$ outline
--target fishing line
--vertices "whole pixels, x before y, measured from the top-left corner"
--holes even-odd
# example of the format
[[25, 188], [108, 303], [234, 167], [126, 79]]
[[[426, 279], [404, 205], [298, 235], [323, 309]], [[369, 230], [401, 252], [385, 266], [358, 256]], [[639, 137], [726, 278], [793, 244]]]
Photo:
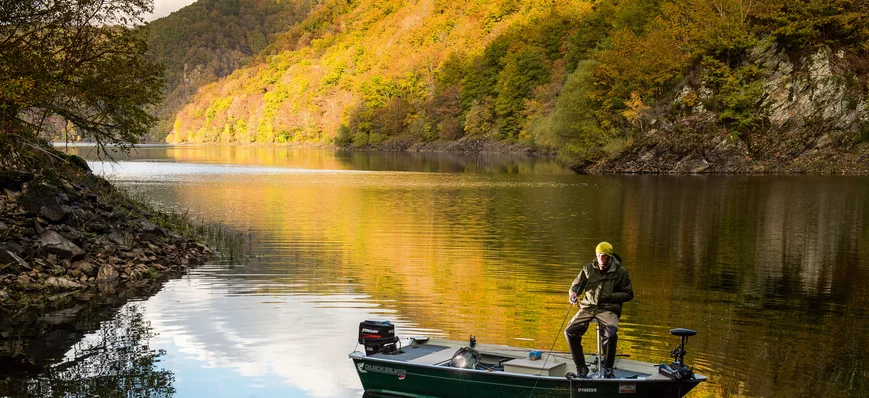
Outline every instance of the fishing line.
[[[535, 391], [541, 375], [543, 370], [545, 367], [548, 360], [557, 341], [566, 320], [572, 308], [574, 303], [570, 303], [570, 304], [558, 332], [557, 332], [554, 340], [552, 344], [545, 360], [542, 366], [531, 392], [529, 398], [533, 397]], [[572, 393], [572, 386], [571, 388], [571, 395]]]

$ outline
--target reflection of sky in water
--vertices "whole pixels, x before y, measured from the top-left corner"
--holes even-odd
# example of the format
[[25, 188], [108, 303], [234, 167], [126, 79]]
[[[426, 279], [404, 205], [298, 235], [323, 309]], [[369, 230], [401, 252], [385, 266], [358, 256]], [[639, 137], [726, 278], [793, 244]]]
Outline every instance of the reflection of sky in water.
[[[120, 162], [87, 162], [92, 170], [112, 181], [128, 184], [188, 182], [205, 182], [238, 181], [285, 182], [290, 181], [294, 184], [325, 186], [348, 186], [382, 188], [490, 188], [551, 188], [576, 187], [599, 188], [606, 184], [586, 183], [578, 183], [575, 176], [549, 176], [489, 175], [433, 173], [406, 171], [380, 171], [313, 169], [286, 167], [270, 167], [239, 165], [180, 163], [163, 161], [122, 161]], [[363, 174], [366, 178], [358, 178]]]
[[269, 167], [238, 165], [212, 164], [195, 164], [158, 161], [141, 162], [129, 161], [121, 162], [88, 162], [89, 167], [97, 174], [113, 180], [127, 180], [132, 179], [143, 180], [173, 181], [194, 176], [199, 179], [215, 175], [227, 176], [242, 175], [295, 174], [306, 173], [332, 174], [337, 173], [366, 173], [366, 171], [326, 170], [280, 167]]
[[[162, 291], [144, 303], [145, 315], [158, 336], [151, 341], [151, 348], [167, 350], [162, 365], [176, 374], [177, 397], [218, 396], [292, 396], [337, 397], [361, 395], [361, 386], [348, 355], [355, 348], [358, 323], [365, 319], [382, 319], [387, 312], [392, 320], [397, 316], [387, 309], [378, 310], [379, 305], [358, 294], [317, 295], [305, 293], [303, 285], [298, 285], [297, 292], [287, 291], [287, 284], [269, 294], [268, 283], [257, 283], [258, 275], [251, 275], [216, 278], [207, 267], [195, 271], [189, 276], [168, 283]], [[399, 320], [397, 329], [408, 333]], [[345, 289], [336, 284], [336, 291]]]

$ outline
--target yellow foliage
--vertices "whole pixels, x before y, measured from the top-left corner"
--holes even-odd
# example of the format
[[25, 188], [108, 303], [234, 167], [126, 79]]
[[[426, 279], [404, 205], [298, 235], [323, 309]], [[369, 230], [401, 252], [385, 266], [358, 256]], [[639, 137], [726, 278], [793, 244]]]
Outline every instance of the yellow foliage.
[[[508, 0], [455, 2], [425, 1], [413, 3], [373, 0], [361, 0], [344, 7], [333, 1], [325, 1], [302, 26], [307, 27], [304, 33], [288, 33], [288, 37], [295, 37], [295, 47], [278, 43], [258, 63], [236, 71], [219, 82], [201, 88], [194, 101], [178, 113], [172, 138], [178, 141], [181, 131], [196, 131], [187, 141], [204, 142], [234, 140], [239, 141], [274, 142], [277, 133], [286, 139], [331, 139], [347, 110], [366, 97], [372, 106], [383, 107], [395, 96], [410, 102], [413, 113], [399, 125], [407, 127], [424, 102], [430, 100], [435, 91], [438, 68], [451, 53], [458, 52], [467, 57], [481, 54], [489, 43], [512, 26], [523, 24], [531, 26], [556, 14], [566, 18], [576, 18], [592, 11], [588, 1], [563, 0], [523, 3]], [[558, 82], [555, 86], [535, 91], [534, 101], [545, 109], [551, 107]], [[254, 127], [254, 131], [237, 126], [241, 122]]]

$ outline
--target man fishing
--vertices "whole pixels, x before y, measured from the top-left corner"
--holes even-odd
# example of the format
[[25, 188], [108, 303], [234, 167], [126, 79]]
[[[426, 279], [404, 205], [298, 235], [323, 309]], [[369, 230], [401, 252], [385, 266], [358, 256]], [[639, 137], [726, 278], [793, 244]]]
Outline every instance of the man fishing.
[[579, 312], [574, 316], [565, 330], [565, 334], [577, 369], [578, 377], [588, 377], [589, 370], [586, 364], [582, 346], [582, 336], [587, 330], [592, 319], [597, 319], [601, 328], [601, 338], [604, 378], [614, 378], [613, 369], [616, 353], [618, 321], [622, 310], [622, 304], [633, 299], [634, 295], [628, 272], [621, 264], [621, 259], [613, 250], [613, 246], [607, 242], [602, 242], [596, 246], [596, 258], [584, 266], [571, 285], [569, 292], [569, 299], [571, 303], [579, 302]]

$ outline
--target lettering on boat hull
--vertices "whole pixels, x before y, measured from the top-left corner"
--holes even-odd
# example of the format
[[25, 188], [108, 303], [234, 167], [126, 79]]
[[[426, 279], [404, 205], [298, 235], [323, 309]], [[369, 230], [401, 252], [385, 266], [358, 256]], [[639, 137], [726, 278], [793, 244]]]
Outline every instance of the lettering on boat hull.
[[373, 365], [365, 363], [359, 363], [357, 366], [359, 373], [369, 373], [367, 372], [395, 375], [399, 377], [399, 379], [404, 379], [406, 376], [406, 370], [402, 369], [395, 369], [395, 368], [377, 365]]

